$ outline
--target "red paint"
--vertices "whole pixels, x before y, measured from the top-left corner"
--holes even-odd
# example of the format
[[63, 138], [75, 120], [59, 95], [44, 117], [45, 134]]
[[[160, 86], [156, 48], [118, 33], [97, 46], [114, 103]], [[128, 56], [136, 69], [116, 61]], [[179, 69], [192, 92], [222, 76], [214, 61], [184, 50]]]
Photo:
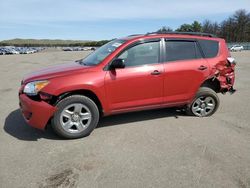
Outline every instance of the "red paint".
[[50, 105], [43, 101], [39, 102], [29, 99], [25, 94], [21, 94], [19, 97], [20, 103], [20, 107], [23, 114], [24, 118], [28, 124], [39, 129], [44, 129], [45, 126], [50, 118], [54, 113], [56, 111], [56, 107], [54, 107]]
[[[23, 81], [20, 91], [20, 96], [21, 108], [25, 117], [28, 113], [32, 113], [31, 119], [26, 121], [31, 125], [37, 128], [43, 129], [56, 110], [57, 108], [43, 100], [39, 101], [31, 99], [22, 93], [24, 85], [31, 81], [47, 79], [51, 82], [41, 90], [42, 92], [57, 97], [65, 93], [80, 90], [88, 90], [94, 93], [101, 103], [103, 109], [104, 115], [146, 109], [158, 108], [170, 106], [178, 106], [186, 104], [190, 102], [201, 85], [205, 80], [213, 78], [219, 80], [222, 89], [229, 90], [233, 86], [235, 77], [234, 72], [234, 65], [227, 67], [227, 58], [229, 54], [224, 40], [219, 38], [215, 38], [185, 35], [176, 35], [160, 34], [158, 35], [138, 36], [124, 39], [128, 40], [108, 56], [99, 64], [95, 66], [85, 66], [74, 63], [52, 67], [27, 75]], [[165, 62], [143, 66], [128, 67], [123, 69], [109, 70], [104, 70], [110, 61], [125, 48], [131, 44], [140, 40], [154, 39], [152, 38], [170, 38], [201, 39], [214, 40], [219, 41], [219, 54], [214, 58], [190, 60], [184, 60], [176, 62]], [[162, 74], [156, 75], [150, 74], [156, 70]], [[198, 69], [201, 66], [209, 67], [202, 71]], [[231, 79], [231, 83], [227, 83], [227, 77]]]

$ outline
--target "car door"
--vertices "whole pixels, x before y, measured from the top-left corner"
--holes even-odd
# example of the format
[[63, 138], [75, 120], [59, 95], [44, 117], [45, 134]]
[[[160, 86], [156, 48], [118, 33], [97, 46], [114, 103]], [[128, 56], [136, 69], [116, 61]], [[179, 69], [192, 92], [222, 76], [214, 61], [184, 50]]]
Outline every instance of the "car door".
[[105, 82], [106, 94], [108, 101], [110, 110], [115, 111], [123, 109], [136, 108], [151, 105], [161, 105], [163, 101], [163, 66], [160, 62], [160, 56], [161, 58], [160, 49], [160, 39], [152, 41], [137, 42], [131, 45], [121, 52], [116, 58], [124, 59], [125, 64], [125, 68], [118, 69], [112, 70], [108, 70], [105, 77]]
[[166, 39], [164, 47], [165, 51], [164, 69], [165, 70], [164, 75], [164, 103], [168, 104], [175, 103], [184, 103], [192, 99], [195, 94], [200, 86], [209, 74], [209, 69], [207, 61], [204, 59], [198, 43], [194, 40], [176, 39]]

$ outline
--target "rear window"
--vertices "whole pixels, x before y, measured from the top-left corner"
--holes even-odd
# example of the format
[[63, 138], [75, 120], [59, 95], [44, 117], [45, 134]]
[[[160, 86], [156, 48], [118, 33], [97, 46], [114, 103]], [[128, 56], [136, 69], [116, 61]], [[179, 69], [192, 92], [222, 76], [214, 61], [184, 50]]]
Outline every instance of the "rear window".
[[201, 55], [199, 50], [197, 47], [196, 43], [192, 41], [180, 41], [176, 40], [178, 41], [166, 41], [166, 59], [167, 61], [171, 61], [186, 60], [197, 59], [201, 58]]
[[205, 58], [212, 58], [217, 56], [219, 47], [219, 43], [218, 41], [208, 40], [199, 40], [199, 43], [205, 56]]

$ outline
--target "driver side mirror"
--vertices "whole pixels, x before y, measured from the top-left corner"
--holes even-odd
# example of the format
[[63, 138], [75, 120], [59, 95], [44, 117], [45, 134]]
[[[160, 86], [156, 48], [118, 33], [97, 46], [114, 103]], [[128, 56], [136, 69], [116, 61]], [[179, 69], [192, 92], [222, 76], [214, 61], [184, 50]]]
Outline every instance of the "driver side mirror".
[[120, 58], [113, 60], [110, 66], [110, 69], [117, 69], [124, 68], [125, 67], [125, 63], [124, 59], [118, 59]]

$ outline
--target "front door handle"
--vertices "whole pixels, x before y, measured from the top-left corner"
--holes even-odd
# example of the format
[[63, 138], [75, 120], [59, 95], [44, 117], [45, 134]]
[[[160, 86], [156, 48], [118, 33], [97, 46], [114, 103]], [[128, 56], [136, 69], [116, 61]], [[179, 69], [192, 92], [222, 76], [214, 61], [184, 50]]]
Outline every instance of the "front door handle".
[[197, 69], [202, 70], [206, 70], [208, 68], [206, 66], [202, 65]]
[[157, 70], [153, 70], [155, 71], [151, 72], [151, 75], [157, 75], [161, 74], [161, 72]]

